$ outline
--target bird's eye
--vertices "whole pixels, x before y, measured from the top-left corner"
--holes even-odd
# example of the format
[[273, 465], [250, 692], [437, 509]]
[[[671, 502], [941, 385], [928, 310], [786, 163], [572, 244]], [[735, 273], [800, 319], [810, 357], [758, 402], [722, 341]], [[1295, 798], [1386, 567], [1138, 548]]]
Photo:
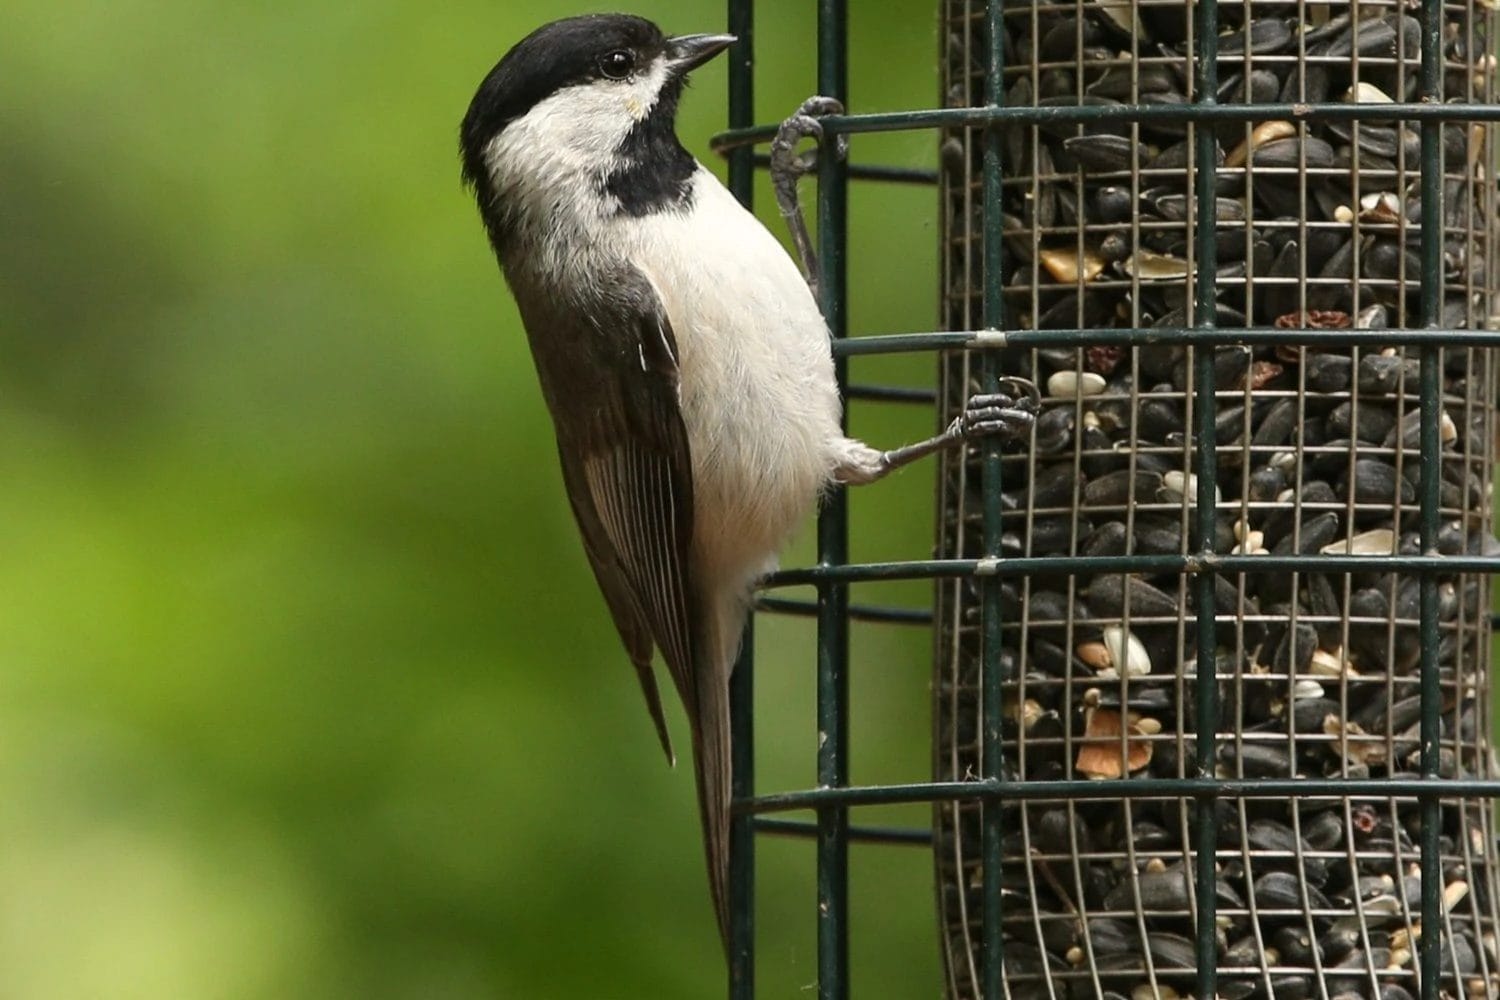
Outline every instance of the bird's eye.
[[626, 50], [616, 50], [603, 55], [599, 61], [599, 68], [603, 75], [609, 78], [618, 80], [626, 78], [635, 67], [635, 59], [633, 54]]

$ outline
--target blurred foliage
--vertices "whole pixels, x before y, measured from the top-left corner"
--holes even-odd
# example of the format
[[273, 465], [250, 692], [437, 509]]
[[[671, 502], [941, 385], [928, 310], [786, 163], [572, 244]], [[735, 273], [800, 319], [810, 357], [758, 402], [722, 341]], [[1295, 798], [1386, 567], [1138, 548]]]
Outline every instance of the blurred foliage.
[[[710, 919], [689, 773], [666, 769], [568, 517], [546, 419], [517, 320], [457, 174], [455, 128], [480, 77], [519, 35], [563, 11], [535, 0], [437, 5], [13, 0], [0, 33], [0, 358], [0, 998], [701, 998], [722, 993], [723, 959]], [[940, 994], [929, 858], [923, 850], [862, 847], [855, 852], [854, 989], [863, 996], [920, 997]], [[936, 298], [935, 195], [924, 188], [870, 187], [854, 191], [852, 325], [859, 333], [931, 328]], [[929, 639], [919, 630], [859, 628], [855, 640], [854, 774], [859, 781], [921, 780], [927, 773]], [[762, 619], [758, 681], [761, 788], [806, 786], [814, 776], [812, 624]], [[931, 105], [936, 98], [934, 5], [901, 0], [854, 11], [852, 92], [861, 111]], [[760, 965], [763, 996], [795, 996], [815, 981], [811, 844], [762, 840]], [[781, 118], [814, 88], [812, 4], [760, 2], [758, 117]], [[856, 557], [919, 557], [930, 549], [931, 466], [923, 466], [854, 499]], [[724, 119], [724, 67], [701, 70], [680, 122], [684, 142], [701, 156]], [[921, 408], [855, 407], [855, 431], [887, 445], [926, 434], [932, 415]], [[934, 164], [931, 134], [860, 138], [856, 158], [907, 165]], [[723, 5], [652, 0], [638, 9], [678, 33], [721, 28]], [[923, 384], [931, 359], [856, 364], [858, 374]], [[880, 595], [920, 606], [928, 588], [905, 584]], [[806, 536], [786, 561], [808, 559]]]

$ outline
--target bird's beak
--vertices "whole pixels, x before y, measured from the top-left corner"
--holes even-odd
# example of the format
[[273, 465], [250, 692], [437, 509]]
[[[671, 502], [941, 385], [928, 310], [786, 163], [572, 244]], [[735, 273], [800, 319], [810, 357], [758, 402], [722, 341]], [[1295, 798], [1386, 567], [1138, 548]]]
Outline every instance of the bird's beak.
[[668, 53], [671, 71], [676, 75], [681, 76], [704, 64], [736, 41], [736, 36], [730, 35], [697, 34], [674, 37], [668, 40]]

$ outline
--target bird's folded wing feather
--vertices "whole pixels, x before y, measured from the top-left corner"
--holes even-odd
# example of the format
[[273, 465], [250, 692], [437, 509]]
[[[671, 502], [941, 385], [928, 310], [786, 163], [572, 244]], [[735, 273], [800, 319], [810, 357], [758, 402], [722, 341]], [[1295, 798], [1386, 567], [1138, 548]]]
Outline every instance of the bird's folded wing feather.
[[606, 301], [590, 310], [593, 321], [565, 331], [553, 329], [546, 335], [573, 341], [563, 363], [575, 366], [569, 373], [541, 371], [550, 406], [560, 379], [575, 396], [552, 405], [565, 480], [591, 565], [634, 665], [664, 748], [672, 756], [651, 664], [652, 644], [659, 648], [684, 703], [695, 704], [693, 589], [688, 558], [694, 518], [690, 452], [678, 404], [678, 368], [674, 333], [653, 289], [637, 271], [611, 281]]
[[635, 667], [664, 746], [668, 746], [658, 691], [651, 669], [652, 644], [659, 648], [686, 709], [693, 739], [695, 772], [711, 890], [721, 937], [728, 938], [730, 773], [728, 664], [716, 662], [722, 654], [707, 632], [700, 602], [712, 599], [707, 582], [693, 579], [690, 557], [694, 512], [691, 455], [679, 405], [677, 345], [672, 325], [650, 281], [637, 270], [625, 266], [594, 284], [596, 300], [580, 305], [524, 298], [521, 286], [516, 287], [545, 395], [554, 418], [566, 481], [592, 566]]
[[655, 647], [651, 626], [632, 589], [627, 571], [621, 566], [613, 543], [600, 519], [580, 462], [571, 459], [563, 452], [562, 465], [575, 518], [581, 529], [585, 551], [623, 643], [635, 669], [662, 748], [670, 763], [675, 765], [676, 758], [669, 734], [652, 663]]

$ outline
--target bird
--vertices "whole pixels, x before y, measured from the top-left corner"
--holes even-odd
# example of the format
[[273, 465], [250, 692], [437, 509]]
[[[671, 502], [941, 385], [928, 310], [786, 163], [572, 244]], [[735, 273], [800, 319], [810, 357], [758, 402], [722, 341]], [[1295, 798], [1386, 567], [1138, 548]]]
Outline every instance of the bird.
[[565, 491], [596, 581], [634, 669], [659, 741], [670, 762], [676, 763], [652, 659], [659, 653], [688, 720], [712, 904], [722, 942], [729, 947], [730, 676], [757, 584], [777, 566], [778, 552], [831, 488], [874, 481], [910, 461], [978, 434], [1024, 435], [1034, 408], [1023, 392], [977, 394], [959, 419], [930, 441], [884, 452], [845, 435], [828, 327], [800, 269], [774, 236], [680, 143], [674, 124], [688, 75], [736, 41], [726, 34], [667, 35], [649, 19], [619, 13], [577, 16], [546, 23], [515, 43], [483, 78], [459, 126], [461, 170], [523, 323], [545, 403], [552, 418]]

